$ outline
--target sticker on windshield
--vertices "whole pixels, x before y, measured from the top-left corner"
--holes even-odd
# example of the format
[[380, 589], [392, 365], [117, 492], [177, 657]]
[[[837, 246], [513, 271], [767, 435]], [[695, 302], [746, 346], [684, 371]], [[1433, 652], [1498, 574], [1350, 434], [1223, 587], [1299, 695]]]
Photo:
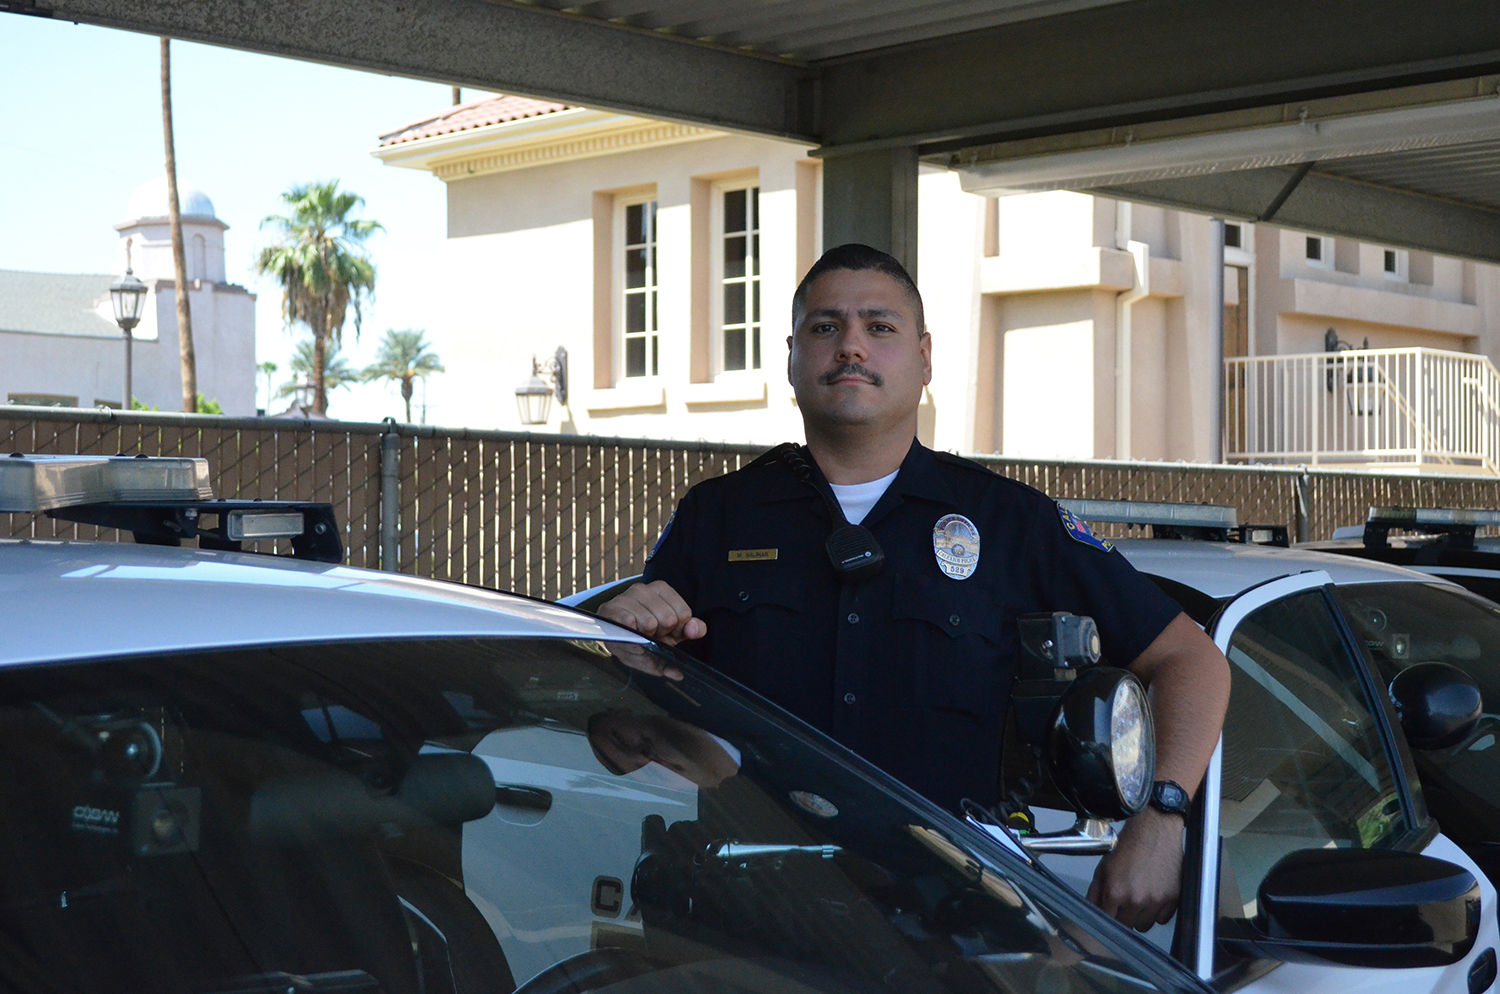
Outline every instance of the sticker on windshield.
[[837, 816], [839, 812], [837, 807], [825, 798], [817, 794], [799, 790], [789, 791], [789, 798], [800, 808], [812, 815], [823, 818], [832, 818]]

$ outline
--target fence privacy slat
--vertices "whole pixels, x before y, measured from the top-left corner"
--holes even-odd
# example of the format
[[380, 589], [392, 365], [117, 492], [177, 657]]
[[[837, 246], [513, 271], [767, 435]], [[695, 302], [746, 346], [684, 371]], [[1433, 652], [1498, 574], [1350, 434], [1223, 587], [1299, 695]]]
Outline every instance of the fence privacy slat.
[[[181, 455], [208, 458], [215, 495], [223, 497], [331, 501], [342, 526], [350, 565], [376, 566], [380, 547], [381, 437], [387, 431], [399, 435], [399, 570], [553, 598], [639, 571], [678, 501], [693, 483], [740, 467], [759, 454], [759, 447], [472, 431], [446, 432], [426, 427], [130, 412], [0, 408], [0, 453]], [[1029, 461], [998, 457], [976, 457], [989, 468], [1059, 497], [1214, 503], [1236, 507], [1242, 523], [1285, 526], [1295, 535], [1298, 478], [1307, 482], [1309, 538], [1327, 538], [1335, 527], [1362, 522], [1372, 504], [1500, 508], [1500, 480], [1494, 477], [1385, 475], [1333, 470], [1104, 462]], [[0, 536], [115, 540], [116, 532], [24, 514], [0, 514]], [[1113, 538], [1131, 533], [1126, 525], [1098, 529]]]

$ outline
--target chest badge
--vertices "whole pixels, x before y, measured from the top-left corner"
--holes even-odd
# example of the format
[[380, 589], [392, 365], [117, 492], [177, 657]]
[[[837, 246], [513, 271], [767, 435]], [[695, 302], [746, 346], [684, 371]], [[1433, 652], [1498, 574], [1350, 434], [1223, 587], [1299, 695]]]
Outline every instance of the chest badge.
[[967, 517], [957, 514], [948, 514], [938, 519], [933, 529], [933, 548], [938, 567], [947, 576], [953, 579], [962, 580], [972, 576], [977, 567], [980, 551], [980, 536], [977, 527]]

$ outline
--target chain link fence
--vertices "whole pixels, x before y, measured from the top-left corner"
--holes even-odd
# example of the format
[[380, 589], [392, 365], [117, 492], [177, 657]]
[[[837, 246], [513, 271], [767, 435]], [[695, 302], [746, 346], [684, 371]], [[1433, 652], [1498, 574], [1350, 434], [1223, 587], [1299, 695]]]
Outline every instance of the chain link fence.
[[[697, 481], [736, 469], [758, 455], [759, 447], [431, 428], [415, 425], [0, 407], [0, 453], [171, 455], [207, 458], [217, 497], [330, 501], [343, 528], [347, 563], [509, 590], [551, 600], [638, 571], [680, 496]], [[1371, 504], [1500, 508], [1500, 479], [1488, 477], [1411, 477], [1283, 468], [1153, 463], [1034, 461], [980, 456], [978, 462], [1057, 497], [1203, 503], [1234, 506], [1242, 523], [1286, 526], [1293, 538], [1327, 538], [1335, 526], [1362, 522]], [[110, 531], [29, 514], [0, 514], [0, 537], [116, 538]], [[1128, 533], [1124, 525], [1100, 530], [1114, 538]]]

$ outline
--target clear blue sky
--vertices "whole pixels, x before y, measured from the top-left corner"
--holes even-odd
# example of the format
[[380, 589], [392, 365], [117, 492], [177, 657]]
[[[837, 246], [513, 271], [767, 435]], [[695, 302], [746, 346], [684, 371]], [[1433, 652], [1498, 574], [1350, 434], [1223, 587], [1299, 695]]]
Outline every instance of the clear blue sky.
[[[258, 227], [266, 215], [281, 212], [280, 193], [295, 184], [332, 179], [367, 199], [362, 214], [387, 228], [368, 243], [378, 271], [377, 294], [357, 346], [347, 327], [344, 351], [356, 369], [370, 361], [382, 331], [392, 327], [421, 327], [434, 247], [444, 239], [446, 212], [443, 183], [424, 172], [385, 166], [369, 154], [381, 134], [440, 110], [452, 103], [448, 86], [174, 41], [172, 55], [176, 155], [179, 180], [207, 192], [226, 231], [227, 278], [257, 292], [257, 358], [286, 365], [297, 336], [282, 330], [277, 287], [253, 274], [253, 259], [271, 235]], [[121, 220], [131, 191], [163, 173], [158, 38], [8, 13], [0, 15], [0, 268], [54, 272], [111, 273]], [[402, 415], [394, 387], [369, 385], [333, 394], [330, 413], [355, 421]], [[441, 355], [441, 337], [429, 335]], [[482, 95], [465, 90], [465, 101]]]

